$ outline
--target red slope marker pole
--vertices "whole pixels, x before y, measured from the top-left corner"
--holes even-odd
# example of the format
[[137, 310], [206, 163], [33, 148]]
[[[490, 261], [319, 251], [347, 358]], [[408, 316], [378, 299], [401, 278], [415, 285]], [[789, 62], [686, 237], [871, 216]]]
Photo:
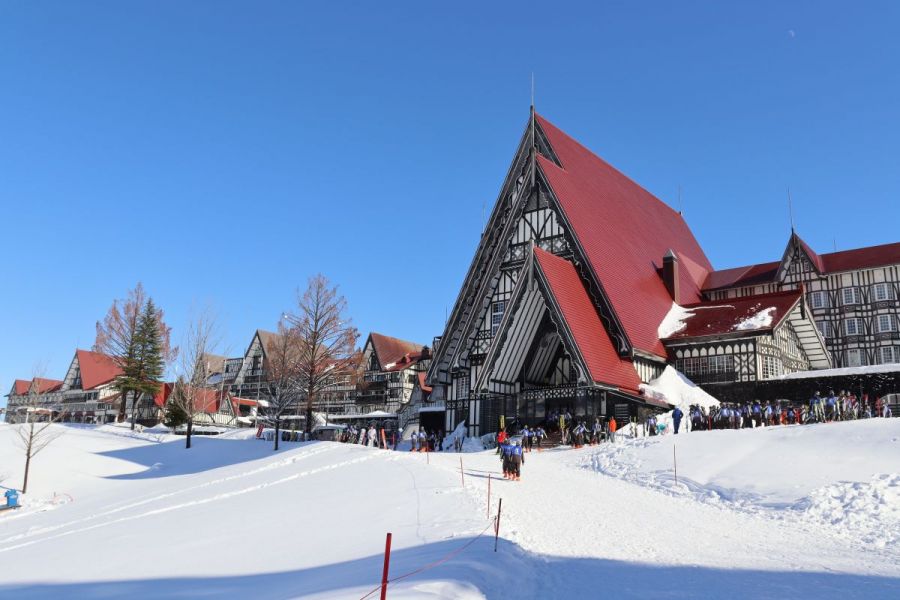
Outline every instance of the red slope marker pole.
[[392, 535], [389, 531], [386, 536], [384, 563], [381, 588], [380, 600], [386, 600], [388, 581]]
[[500, 498], [498, 505], [498, 514], [496, 518], [495, 529], [495, 543], [494, 552], [497, 552], [498, 536], [499, 536], [500, 520], [502, 508], [502, 498]]

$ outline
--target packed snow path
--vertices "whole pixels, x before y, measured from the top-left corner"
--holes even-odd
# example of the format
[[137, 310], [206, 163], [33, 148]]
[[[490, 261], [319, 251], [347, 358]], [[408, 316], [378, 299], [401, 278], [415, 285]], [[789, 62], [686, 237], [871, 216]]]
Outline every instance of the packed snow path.
[[[674, 437], [527, 454], [521, 482], [504, 482], [494, 453], [397, 453], [329, 443], [291, 444], [275, 455], [269, 444], [248, 439], [198, 439], [196, 448], [184, 452], [181, 438], [132, 436], [110, 428], [70, 428], [37, 460], [28, 507], [0, 519], [0, 595], [21, 598], [178, 597], [359, 598], [379, 582], [385, 531], [394, 532], [393, 578], [452, 555], [448, 561], [391, 586], [388, 598], [614, 597], [715, 598], [900, 598], [900, 551], [891, 534], [874, 530], [900, 526], [890, 502], [900, 487], [899, 419], [803, 428], [679, 435], [679, 484], [669, 477], [667, 459]], [[804, 475], [794, 479], [775, 476], [753, 483], [767, 471], [751, 458], [769, 446], [793, 454]], [[503, 497], [500, 546], [495, 555], [490, 535], [477, 536], [490, 525], [485, 509], [488, 473], [492, 478], [493, 507]], [[8, 429], [0, 427], [0, 466], [13, 479], [17, 479]], [[823, 475], [813, 459], [854, 434], [868, 442], [838, 447], [842, 459], [831, 458]], [[859, 518], [854, 523], [832, 518], [835, 505], [849, 506]], [[460, 483], [459, 457], [464, 463], [465, 490]], [[707, 454], [723, 468], [710, 469]], [[723, 456], [742, 457], [726, 465]]]

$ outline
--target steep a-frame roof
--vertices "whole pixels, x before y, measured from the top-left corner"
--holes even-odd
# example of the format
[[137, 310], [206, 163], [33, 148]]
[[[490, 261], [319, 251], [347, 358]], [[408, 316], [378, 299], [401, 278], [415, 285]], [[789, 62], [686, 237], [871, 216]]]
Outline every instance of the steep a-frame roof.
[[658, 271], [665, 253], [671, 248], [687, 266], [679, 271], [680, 279], [678, 304], [701, 302], [700, 287], [712, 267], [682, 216], [545, 119], [537, 114], [536, 119], [560, 165], [538, 154], [538, 164], [558, 201], [571, 233], [583, 250], [590, 267], [603, 289], [633, 348], [665, 357], [666, 351], [659, 339], [657, 329], [671, 307], [672, 300]]
[[271, 332], [259, 329], [256, 333], [260, 340], [264, 353], [268, 356], [273, 349], [277, 347], [280, 336], [278, 333]]
[[16, 379], [13, 387], [12, 394], [17, 395], [23, 395], [27, 394], [29, 390], [31, 385], [31, 381], [27, 380]]
[[399, 365], [404, 364], [408, 366], [415, 362], [420, 358], [423, 347], [424, 345], [373, 332], [368, 335], [377, 357], [382, 370], [390, 370]]
[[586, 290], [573, 264], [539, 248], [534, 248], [536, 263], [547, 283], [551, 299], [558, 308], [569, 332], [574, 341], [592, 380], [596, 382], [614, 386], [635, 393], [639, 390], [640, 380], [632, 363], [618, 354], [599, 317], [597, 311]]
[[76, 356], [80, 369], [83, 390], [89, 390], [111, 382], [121, 375], [122, 371], [113, 358], [107, 355], [96, 352], [84, 350], [76, 350]]

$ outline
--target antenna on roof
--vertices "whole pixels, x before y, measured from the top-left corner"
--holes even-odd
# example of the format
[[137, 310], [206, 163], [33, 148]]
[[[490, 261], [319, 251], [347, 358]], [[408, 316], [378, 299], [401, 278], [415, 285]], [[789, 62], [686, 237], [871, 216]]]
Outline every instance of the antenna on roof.
[[486, 222], [485, 218], [486, 206], [485, 202], [483, 199], [482, 208], [482, 220], [483, 226], [482, 230], [482, 234], [483, 236], [486, 230]]
[[679, 215], [683, 215], [682, 189], [682, 187], [679, 183], [678, 188], [678, 211]]
[[531, 189], [534, 190], [537, 165], [536, 166], [535, 127], [534, 89], [534, 74], [532, 71], [531, 76], [531, 104], [530, 108], [531, 128], [531, 147], [530, 151], [531, 157]]
[[793, 210], [791, 193], [789, 185], [787, 191], [788, 204], [789, 210], [789, 214], [791, 230], [792, 234], [795, 233], [795, 228]]
[[833, 237], [833, 248], [834, 252], [837, 252], [836, 237], [837, 236]]

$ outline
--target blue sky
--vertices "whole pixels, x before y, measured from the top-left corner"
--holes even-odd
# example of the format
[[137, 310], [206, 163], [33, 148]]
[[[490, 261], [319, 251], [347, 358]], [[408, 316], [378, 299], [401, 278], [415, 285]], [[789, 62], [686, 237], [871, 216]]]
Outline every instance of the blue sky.
[[309, 276], [321, 271], [341, 287], [357, 327], [426, 342], [440, 332], [479, 239], [484, 204], [490, 210], [527, 119], [532, 71], [538, 111], [665, 201], [676, 205], [680, 185], [685, 216], [716, 268], [778, 259], [789, 234], [786, 189], [792, 189], [798, 232], [819, 252], [900, 241], [900, 114], [900, 37], [900, 4], [893, 2], [752, 2], [429, 3], [177, 2], [8, 2], [0, 3], [0, 203], [4, 233], [0, 238], [0, 386], [5, 394], [16, 377], [29, 377], [37, 364], [46, 364], [47, 375], [62, 377], [75, 348], [92, 345], [95, 325], [113, 300], [140, 280], [166, 312], [178, 338], [191, 311], [212, 304], [220, 316], [227, 352], [241, 355], [255, 328], [271, 328]]

